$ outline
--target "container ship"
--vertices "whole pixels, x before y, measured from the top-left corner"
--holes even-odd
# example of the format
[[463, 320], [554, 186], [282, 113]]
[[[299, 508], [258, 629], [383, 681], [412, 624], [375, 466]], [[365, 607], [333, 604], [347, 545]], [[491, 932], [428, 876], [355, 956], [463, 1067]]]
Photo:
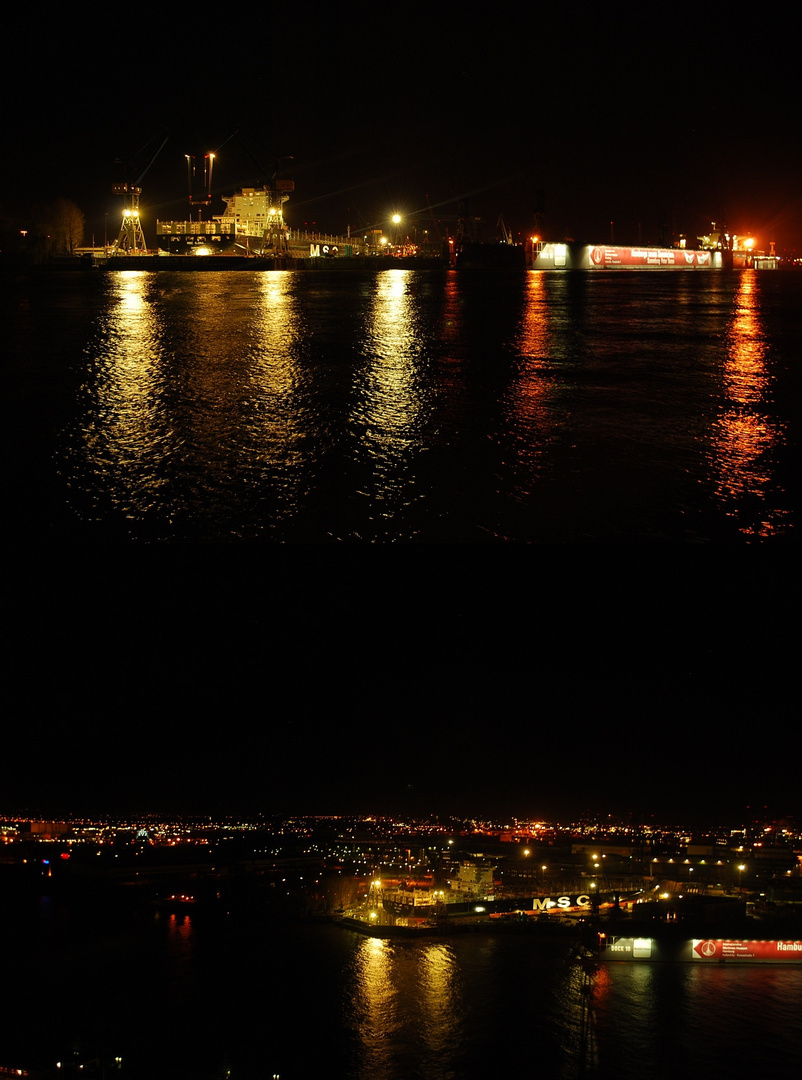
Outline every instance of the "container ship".
[[229, 197], [224, 197], [225, 209], [223, 213], [208, 220], [156, 221], [156, 240], [159, 251], [171, 255], [227, 255], [273, 257], [309, 255], [309, 241], [292, 241], [290, 231], [284, 222], [283, 207], [294, 187], [294, 181], [287, 179], [273, 179], [259, 187], [245, 187]]

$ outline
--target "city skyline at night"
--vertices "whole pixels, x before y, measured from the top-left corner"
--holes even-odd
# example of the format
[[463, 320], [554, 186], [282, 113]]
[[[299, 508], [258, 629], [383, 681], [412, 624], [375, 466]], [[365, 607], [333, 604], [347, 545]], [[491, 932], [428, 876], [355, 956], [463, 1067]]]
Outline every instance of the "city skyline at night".
[[[472, 1080], [486, 1074], [491, 1061], [506, 1072], [530, 1066], [533, 1034], [539, 1058], [568, 1066], [617, 1054], [616, 1075], [634, 1077], [668, 1047], [679, 1059], [700, 1063], [708, 1052], [737, 1072], [732, 1046], [749, 1012], [747, 1047], [753, 1059], [785, 1072], [798, 1055], [800, 835], [787, 822], [698, 832], [671, 826], [633, 828], [608, 822], [438, 821], [346, 816], [208, 820], [145, 818], [51, 821], [0, 817], [0, 863], [9, 978], [4, 981], [4, 1069], [16, 1076], [234, 1077], [297, 1076], [367, 1077], [385, 1062], [390, 1075], [428, 1074], [433, 1064]], [[610, 1008], [627, 1041], [618, 1052], [602, 1019]], [[689, 1045], [685, 1028], [707, 1023], [698, 1045]], [[456, 1037], [438, 1043], [446, 1026]], [[28, 1007], [35, 988], [40, 1009]], [[725, 1007], [709, 1017], [722, 995]]]

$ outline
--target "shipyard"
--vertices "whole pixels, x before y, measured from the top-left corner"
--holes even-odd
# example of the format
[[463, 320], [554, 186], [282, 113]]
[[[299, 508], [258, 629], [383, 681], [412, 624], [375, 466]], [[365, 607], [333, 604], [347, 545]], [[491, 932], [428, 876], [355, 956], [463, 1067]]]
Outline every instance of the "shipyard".
[[213, 154], [205, 155], [206, 196], [192, 195], [190, 179], [189, 207], [197, 209], [197, 219], [155, 221], [156, 247], [148, 248], [142, 227], [138, 185], [115, 185], [113, 193], [124, 196], [124, 209], [119, 237], [101, 251], [87, 248], [80, 253], [87, 264], [107, 269], [150, 268], [158, 258], [158, 269], [205, 270], [360, 270], [448, 268], [466, 270], [675, 270], [776, 269], [781, 265], [772, 241], [769, 253], [756, 250], [754, 238], [730, 234], [726, 227], [713, 222], [709, 234], [697, 238], [697, 247], [691, 247], [682, 235], [673, 247], [628, 246], [542, 240], [537, 234], [515, 242], [500, 215], [490, 238], [480, 219], [470, 216], [466, 203], [444, 223], [432, 211], [418, 216], [413, 226], [395, 214], [388, 230], [373, 228], [359, 236], [349, 228], [343, 236], [290, 227], [283, 210], [295, 189], [294, 180], [274, 175], [260, 186], [243, 188], [223, 198], [224, 213], [203, 218], [201, 212], [212, 204], [211, 182]]
[[[684, 270], [709, 271], [736, 269], [774, 270], [791, 265], [777, 253], [773, 239], [764, 250], [753, 236], [734, 233], [725, 224], [712, 221], [706, 234], [691, 238], [682, 234], [658, 245], [617, 243], [612, 222], [609, 241], [589, 243], [571, 238], [546, 239], [542, 212], [533, 214], [533, 228], [525, 235], [511, 232], [500, 213], [494, 223], [472, 213], [469, 199], [458, 199], [451, 214], [431, 206], [403, 215], [394, 212], [387, 223], [336, 232], [320, 231], [314, 223], [294, 224], [284, 213], [297, 185], [277, 160], [259, 181], [218, 195], [213, 187], [215, 154], [185, 155], [187, 178], [187, 216], [167, 219], [146, 211], [142, 199], [148, 172], [166, 143], [166, 138], [136, 180], [112, 183], [111, 194], [122, 202], [120, 227], [116, 237], [108, 234], [108, 216], [103, 245], [80, 246], [71, 239], [63, 249], [52, 249], [47, 264], [58, 269], [149, 269], [189, 271], [284, 270], [378, 271], [392, 268], [415, 269], [582, 271]], [[222, 200], [223, 212], [213, 211]]]
[[467, 933], [526, 934], [588, 949], [607, 960], [770, 963], [802, 963], [799, 917], [801, 848], [799, 835], [789, 828], [741, 831], [631, 827], [624, 824], [442, 820], [313, 816], [264, 820], [124, 819], [39, 820], [9, 817], [0, 820], [0, 838], [7, 856], [4, 871], [7, 886], [23, 889], [42, 883], [57, 896], [83, 897], [102, 882], [105, 891], [125, 894], [142, 907], [204, 919], [240, 914], [333, 925], [374, 938], [447, 936]]

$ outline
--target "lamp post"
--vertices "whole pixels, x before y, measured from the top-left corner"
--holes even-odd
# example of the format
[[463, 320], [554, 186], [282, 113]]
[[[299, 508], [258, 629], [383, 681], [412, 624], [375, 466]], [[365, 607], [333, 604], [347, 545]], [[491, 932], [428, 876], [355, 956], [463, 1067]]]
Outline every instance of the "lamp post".
[[401, 221], [401, 216], [397, 213], [392, 216], [392, 221], [395, 227], [394, 230], [394, 247], [398, 247], [398, 227]]
[[739, 873], [739, 893], [743, 892], [742, 891], [742, 873], [746, 868], [744, 864], [739, 864], [737, 868]]

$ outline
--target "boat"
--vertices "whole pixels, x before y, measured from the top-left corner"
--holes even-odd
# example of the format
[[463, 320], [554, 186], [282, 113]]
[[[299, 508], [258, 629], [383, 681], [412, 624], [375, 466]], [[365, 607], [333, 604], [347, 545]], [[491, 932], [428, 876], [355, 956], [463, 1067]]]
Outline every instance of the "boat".
[[455, 259], [455, 267], [460, 270], [471, 269], [524, 269], [526, 264], [524, 246], [505, 242], [488, 243], [471, 241], [461, 243], [456, 252]]
[[[198, 256], [245, 260], [259, 259], [280, 267], [293, 268], [298, 260], [313, 258], [327, 260], [337, 256], [362, 254], [358, 242], [350, 238], [289, 229], [284, 217], [284, 207], [295, 187], [294, 180], [274, 176], [257, 186], [241, 188], [232, 195], [223, 197], [224, 212], [204, 221], [201, 208], [211, 205], [211, 192], [200, 198], [190, 197], [190, 220], [156, 222], [156, 238], [158, 254], [164, 256]], [[191, 209], [199, 207], [197, 220], [192, 220]], [[234, 268], [233, 260], [228, 268]]]

